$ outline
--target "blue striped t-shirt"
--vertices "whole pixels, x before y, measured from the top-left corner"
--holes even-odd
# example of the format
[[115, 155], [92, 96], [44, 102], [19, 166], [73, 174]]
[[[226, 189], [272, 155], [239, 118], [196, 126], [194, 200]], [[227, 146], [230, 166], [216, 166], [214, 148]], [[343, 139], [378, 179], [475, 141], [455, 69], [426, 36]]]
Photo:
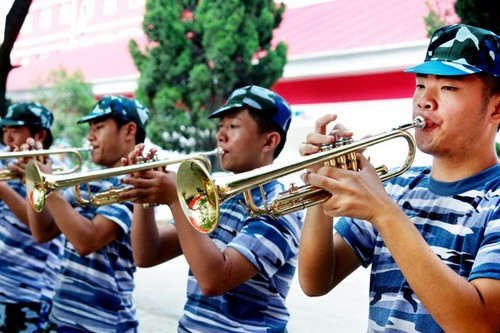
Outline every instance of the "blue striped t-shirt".
[[[303, 221], [303, 211], [292, 213], [275, 220], [269, 217], [251, 218], [239, 202], [243, 200], [243, 195], [238, 195], [222, 203], [219, 227], [209, 236], [222, 252], [227, 246], [237, 250], [258, 268], [259, 272], [253, 277], [237, 287], [219, 296], [207, 297], [203, 295], [191, 270], [188, 277], [187, 300], [184, 310], [184, 314], [179, 323], [179, 332], [201, 332], [205, 333], [238, 332], [286, 332], [286, 326], [289, 319], [289, 313], [285, 302], [296, 267], [300, 233]], [[276, 180], [263, 186], [269, 202], [281, 192], [284, 191], [284, 186]], [[256, 204], [262, 206], [262, 197], [258, 189], [253, 189], [251, 193]]]
[[[132, 299], [134, 287], [133, 275], [136, 269], [133, 259], [130, 238], [130, 232], [132, 217], [132, 203], [128, 202], [101, 206], [77, 206], [74, 188], [64, 191], [65, 198], [74, 206], [76, 211], [91, 220], [97, 215], [102, 215], [120, 226], [123, 232], [118, 238], [100, 249], [86, 256], [80, 256], [68, 240], [65, 245], [64, 256], [56, 288], [50, 320], [60, 327], [93, 332], [136, 332], [138, 324], [135, 306]], [[90, 192], [95, 194], [113, 187], [117, 188], [120, 184], [117, 177], [105, 180], [90, 182]], [[87, 188], [85, 183], [79, 187], [83, 198], [89, 198]]]
[[[389, 180], [385, 188], [391, 197], [403, 210], [438, 257], [459, 275], [469, 280], [480, 278], [500, 279], [500, 165], [496, 165], [478, 174], [460, 181], [447, 183], [436, 181], [430, 177], [430, 167], [413, 167], [402, 176]], [[405, 279], [376, 229], [369, 222], [353, 219], [341, 218], [334, 227], [354, 250], [365, 267], [371, 264], [370, 299], [368, 332], [443, 332], [421, 303]]]
[[[49, 242], [41, 243], [36, 243], [33, 238], [30, 229], [16, 217], [4, 201], [0, 199], [0, 265], [2, 272], [0, 276], [0, 303], [9, 304], [26, 303], [50, 303], [54, 293], [54, 286], [63, 251], [63, 235], [55, 238]], [[26, 198], [26, 186], [19, 180], [12, 180], [5, 182], [22, 197]], [[10, 160], [1, 160], [0, 169], [7, 170], [7, 166]], [[57, 161], [52, 160], [54, 165], [58, 165]]]

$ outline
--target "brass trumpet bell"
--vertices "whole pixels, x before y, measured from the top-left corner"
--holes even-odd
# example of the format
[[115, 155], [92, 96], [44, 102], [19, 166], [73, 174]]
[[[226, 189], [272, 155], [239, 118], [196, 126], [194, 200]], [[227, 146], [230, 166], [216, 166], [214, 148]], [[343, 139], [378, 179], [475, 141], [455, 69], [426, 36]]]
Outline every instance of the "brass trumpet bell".
[[384, 166], [377, 167], [377, 171], [382, 181], [398, 176], [407, 170], [413, 162], [416, 150], [414, 138], [407, 130], [414, 128], [425, 128], [425, 120], [421, 117], [417, 117], [412, 122], [374, 136], [354, 142], [350, 142], [315, 154], [303, 157], [295, 162], [284, 165], [270, 165], [234, 175], [212, 178], [208, 169], [195, 160], [186, 160], [180, 164], [177, 174], [177, 190], [181, 206], [186, 217], [195, 229], [203, 233], [212, 233], [218, 225], [220, 212], [220, 205], [226, 200], [238, 194], [243, 193], [249, 214], [256, 217], [266, 215], [276, 218], [323, 202], [330, 197], [330, 193], [322, 189], [306, 185], [292, 188], [281, 195], [270, 203], [266, 202], [263, 207], [256, 206], [252, 198], [250, 190], [259, 186], [264, 197], [262, 185], [270, 181], [308, 168], [321, 163], [336, 167], [340, 167], [357, 171], [356, 158], [356, 152], [382, 142], [397, 138], [404, 138], [408, 145], [408, 152], [406, 160], [400, 168], [390, 171]]

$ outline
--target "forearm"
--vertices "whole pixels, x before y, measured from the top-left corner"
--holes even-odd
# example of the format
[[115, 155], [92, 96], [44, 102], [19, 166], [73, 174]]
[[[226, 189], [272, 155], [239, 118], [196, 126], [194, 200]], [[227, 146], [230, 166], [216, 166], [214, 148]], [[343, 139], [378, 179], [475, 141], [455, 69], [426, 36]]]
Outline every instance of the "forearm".
[[50, 212], [46, 209], [39, 213], [32, 208], [30, 203], [26, 199], [25, 203], [25, 207], [28, 217], [30, 230], [35, 241], [39, 243], [49, 241], [61, 234]]
[[333, 218], [324, 214], [320, 205], [318, 205], [307, 209], [305, 220], [301, 234], [298, 265], [299, 282], [304, 293], [310, 296], [317, 296], [327, 294], [335, 285], [334, 277], [335, 269], [335, 252], [333, 240]]
[[432, 250], [422, 237], [413, 224], [399, 208], [395, 207], [381, 222], [374, 222], [380, 234], [412, 289], [425, 307], [442, 328], [448, 332], [468, 331], [481, 332], [481, 325], [488, 325], [493, 317], [498, 317], [498, 313], [490, 313], [486, 310], [484, 301], [475, 286], [459, 275], [446, 265]]
[[24, 224], [29, 227], [29, 222], [27, 213], [26, 208], [26, 200], [14, 190], [5, 182], [0, 183], [0, 200], [2, 200], [17, 217]]
[[234, 249], [228, 248], [222, 251], [218, 248], [208, 235], [203, 234], [195, 230], [186, 219], [178, 202], [171, 205], [171, 209], [176, 223], [176, 227], [183, 253], [204, 294], [208, 296], [212, 296], [221, 294], [239, 285], [257, 273], [257, 269], [245, 258]]
[[118, 234], [122, 232], [121, 228], [115, 223], [100, 215], [96, 215], [91, 220], [76, 211], [60, 192], [55, 192], [46, 199], [46, 208], [52, 216], [59, 230], [64, 234], [67, 239], [75, 248], [79, 254], [83, 256], [96, 251], [117, 238]]
[[155, 218], [154, 209], [150, 208], [145, 208], [140, 204], [135, 204], [131, 232], [131, 239], [133, 250], [134, 260], [139, 267], [149, 267], [154, 266], [169, 260], [181, 254], [180, 246], [176, 234], [175, 227], [169, 225], [163, 229], [159, 229]]

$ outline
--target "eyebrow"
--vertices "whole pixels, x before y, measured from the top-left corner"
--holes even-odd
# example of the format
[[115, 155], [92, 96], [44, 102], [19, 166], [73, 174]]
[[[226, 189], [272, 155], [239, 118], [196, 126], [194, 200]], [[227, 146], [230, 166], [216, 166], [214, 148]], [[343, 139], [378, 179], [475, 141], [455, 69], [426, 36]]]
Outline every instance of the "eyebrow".
[[[459, 81], [463, 81], [465, 77], [465, 75], [434, 75], [439, 79], [445, 79]], [[419, 78], [425, 78], [432, 74], [416, 74], [416, 77]]]

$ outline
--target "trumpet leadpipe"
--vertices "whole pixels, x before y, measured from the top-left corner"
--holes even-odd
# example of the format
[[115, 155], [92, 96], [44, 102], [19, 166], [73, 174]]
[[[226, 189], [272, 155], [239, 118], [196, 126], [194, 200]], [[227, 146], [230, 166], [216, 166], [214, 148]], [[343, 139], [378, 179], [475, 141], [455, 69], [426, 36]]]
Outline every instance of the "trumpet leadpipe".
[[[92, 147], [90, 145], [89, 147], [75, 148], [48, 149], [36, 150], [30, 150], [10, 152], [0, 152], [0, 160], [6, 160], [24, 158], [32, 158], [40, 160], [44, 156], [60, 155], [65, 154], [69, 154], [75, 157], [74, 166], [68, 169], [62, 170], [57, 171], [58, 174], [67, 174], [75, 172], [80, 169], [83, 160], [81, 152], [87, 152], [91, 151]], [[0, 170], [0, 181], [5, 181], [10, 180], [17, 179], [21, 177], [17, 172], [12, 171], [7, 168], [2, 169], [4, 170]]]
[[[26, 171], [26, 186], [28, 198], [34, 210], [38, 212], [42, 211], [44, 207], [46, 198], [55, 191], [72, 186], [78, 186], [93, 181], [105, 179], [147, 170], [155, 169], [164, 167], [168, 165], [180, 163], [187, 159], [192, 159], [200, 161], [206, 168], [210, 169], [210, 164], [206, 157], [213, 155], [221, 155], [222, 151], [219, 147], [211, 151], [192, 154], [179, 159], [165, 159], [146, 162], [138, 164], [84, 172], [62, 175], [48, 174], [41, 172], [39, 168], [35, 162], [31, 161], [27, 164]], [[81, 204], [87, 204], [104, 205], [118, 202], [118, 194], [121, 189], [111, 189], [108, 191], [97, 193], [94, 198], [83, 198], [79, 195], [80, 191], [76, 189], [77, 198]]]

